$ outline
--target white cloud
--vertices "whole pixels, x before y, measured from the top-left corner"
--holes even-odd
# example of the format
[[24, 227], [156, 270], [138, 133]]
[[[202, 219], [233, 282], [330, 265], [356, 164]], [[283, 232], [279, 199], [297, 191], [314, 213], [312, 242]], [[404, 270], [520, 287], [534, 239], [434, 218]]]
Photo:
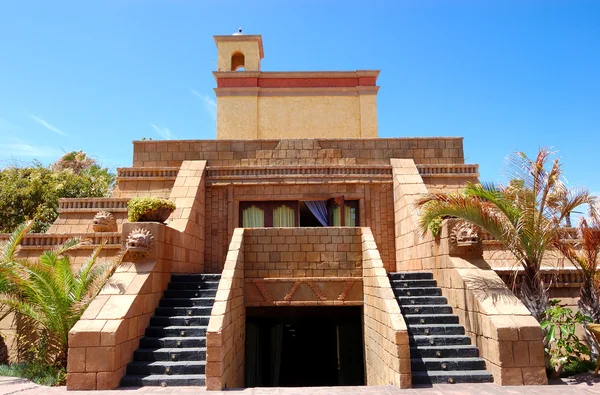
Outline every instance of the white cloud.
[[46, 146], [32, 145], [22, 140], [14, 138], [10, 138], [9, 141], [4, 141], [0, 143], [0, 156], [16, 158], [22, 157], [31, 158], [51, 158], [49, 157], [57, 158], [64, 153], [60, 150], [52, 147]]
[[171, 131], [166, 127], [160, 127], [154, 124], [150, 124], [150, 125], [155, 131], [158, 135], [165, 139], [173, 139], [174, 137]]
[[203, 107], [204, 107], [207, 112], [211, 117], [211, 118], [216, 119], [216, 109], [217, 105], [215, 100], [211, 97], [205, 94], [201, 94], [201, 93], [191, 88], [190, 87], [190, 92], [196, 96], [201, 99]]
[[33, 119], [38, 123], [47, 129], [60, 135], [65, 136], [66, 136], [66, 133], [60, 129], [52, 125], [43, 119], [32, 114], [29, 114], [31, 117]]

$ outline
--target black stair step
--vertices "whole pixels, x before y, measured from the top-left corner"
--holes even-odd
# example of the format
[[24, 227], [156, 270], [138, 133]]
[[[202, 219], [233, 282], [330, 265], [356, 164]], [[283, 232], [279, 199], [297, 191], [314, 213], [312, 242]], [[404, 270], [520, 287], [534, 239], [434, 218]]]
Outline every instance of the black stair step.
[[418, 279], [416, 280], [391, 280], [391, 286], [396, 289], [401, 288], [413, 288], [432, 287], [436, 287], [438, 283], [434, 280], [424, 280]]
[[170, 361], [174, 362], [183, 361], [201, 361], [206, 360], [206, 348], [171, 348], [149, 349], [144, 349], [140, 348], [134, 352], [134, 361], [138, 362], [145, 361]]
[[218, 289], [218, 281], [206, 281], [204, 282], [169, 282], [167, 290], [192, 290], [213, 289]]
[[154, 349], [165, 348], [199, 348], [206, 347], [206, 337], [142, 337], [140, 340], [140, 348], [150, 348]]
[[415, 385], [441, 384], [446, 383], [480, 383], [493, 382], [493, 376], [488, 372], [484, 370], [474, 370], [470, 371], [420, 371], [412, 372], [412, 384]]
[[410, 304], [406, 304], [408, 305], [401, 306], [401, 308], [403, 315], [407, 316], [415, 314], [451, 314], [453, 311], [451, 306], [446, 304], [436, 305], [428, 305]]
[[464, 335], [465, 331], [463, 326], [459, 324], [434, 324], [424, 325], [418, 324], [420, 325], [412, 325], [408, 327], [409, 334], [414, 335], [412, 336], [419, 335]]
[[200, 289], [198, 290], [165, 290], [163, 297], [166, 298], [190, 298], [209, 297], [214, 298], [218, 289]]
[[411, 358], [411, 371], [421, 371], [425, 370], [430, 371], [457, 371], [480, 370], [485, 370], [485, 361], [480, 358], [476, 357], [474, 358]]
[[127, 374], [132, 375], [150, 375], [154, 374], [175, 375], [205, 374], [206, 362], [204, 361], [187, 361], [177, 362], [165, 361], [141, 362], [135, 361], [137, 362], [132, 362], [127, 365]]
[[458, 316], [451, 314], [418, 314], [413, 315], [409, 315], [405, 316], [405, 318], [407, 325], [430, 324], [458, 324], [459, 320]]
[[400, 296], [396, 298], [401, 307], [412, 305], [440, 305], [447, 304], [447, 298], [440, 296], [419, 296], [411, 297], [413, 296], [405, 297]]
[[433, 273], [429, 272], [397, 272], [393, 273], [389, 273], [390, 278], [393, 280], [418, 280], [422, 279], [424, 280], [433, 279]]
[[205, 375], [201, 374], [196, 375], [177, 375], [173, 376], [167, 375], [125, 375], [121, 381], [121, 386], [126, 387], [157, 386], [167, 387], [172, 386], [205, 386]]
[[394, 289], [395, 296], [442, 296], [442, 290], [437, 287], [424, 287], [422, 288], [400, 288]]
[[477, 347], [469, 344], [467, 345], [427, 346], [422, 345], [415, 347], [411, 347], [410, 352], [411, 358], [474, 358], [479, 357], [479, 352]]
[[206, 307], [214, 305], [214, 298], [205, 298], [201, 297], [199, 298], [162, 298], [159, 303], [159, 307], [199, 307], [204, 306]]
[[417, 346], [452, 346], [467, 345], [471, 345], [471, 339], [469, 336], [461, 335], [431, 335], [433, 336], [425, 335], [414, 335], [409, 337], [409, 344]]
[[160, 307], [156, 308], [155, 312], [155, 316], [167, 317], [176, 316], [207, 316], [211, 315], [212, 306], [201, 306], [197, 307]]
[[210, 320], [210, 316], [172, 316], [168, 317], [158, 316], [160, 317], [155, 316], [150, 318], [150, 325], [153, 326], [207, 326]]
[[171, 279], [172, 282], [191, 282], [212, 281], [219, 281], [222, 275], [218, 274], [172, 274]]
[[165, 327], [153, 326], [146, 327], [145, 336], [152, 337], [201, 337], [206, 336], [207, 327], [199, 327], [177, 326], [169, 326]]

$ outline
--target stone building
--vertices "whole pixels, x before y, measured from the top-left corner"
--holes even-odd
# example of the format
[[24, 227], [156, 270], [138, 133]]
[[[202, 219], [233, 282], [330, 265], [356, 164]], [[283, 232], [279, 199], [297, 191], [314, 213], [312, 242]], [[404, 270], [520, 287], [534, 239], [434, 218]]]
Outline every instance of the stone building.
[[[217, 140], [133, 141], [133, 167], [118, 169], [118, 185], [110, 199], [62, 199], [59, 218], [47, 234], [27, 236], [19, 253], [35, 258], [41, 249], [76, 234], [91, 238], [94, 245], [107, 238], [103, 259], [124, 258], [109, 287], [102, 291], [70, 333], [67, 387], [71, 389], [111, 389], [123, 385], [197, 385], [215, 389], [255, 386], [362, 385], [394, 385], [407, 388], [416, 383], [493, 381], [502, 385], [546, 384], [541, 330], [536, 320], [507, 287], [491, 263], [502, 269], [510, 257], [489, 256], [490, 244], [469, 227], [446, 219], [437, 239], [418, 230], [413, 201], [426, 192], [457, 190], [468, 181], [478, 181], [478, 165], [464, 163], [463, 138], [378, 138], [377, 113], [378, 71], [262, 72], [263, 45], [261, 36], [240, 34], [215, 36], [219, 69], [215, 71], [217, 106]], [[126, 200], [138, 196], [169, 197], [178, 207], [165, 223], [127, 223]], [[92, 219], [100, 210], [112, 213], [117, 224], [108, 232], [95, 232]], [[132, 245], [152, 234], [152, 247], [143, 253], [122, 247], [129, 236]]]

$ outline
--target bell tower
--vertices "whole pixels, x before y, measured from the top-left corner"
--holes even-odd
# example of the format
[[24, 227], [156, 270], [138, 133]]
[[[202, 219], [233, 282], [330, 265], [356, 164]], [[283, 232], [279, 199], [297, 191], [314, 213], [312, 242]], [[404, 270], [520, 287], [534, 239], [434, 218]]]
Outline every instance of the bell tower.
[[217, 66], [219, 72], [236, 71], [260, 71], [260, 64], [261, 60], [264, 56], [262, 39], [262, 35], [246, 35], [242, 33], [241, 27], [237, 32], [232, 35], [215, 35], [214, 38], [217, 48], [218, 54], [218, 62]]

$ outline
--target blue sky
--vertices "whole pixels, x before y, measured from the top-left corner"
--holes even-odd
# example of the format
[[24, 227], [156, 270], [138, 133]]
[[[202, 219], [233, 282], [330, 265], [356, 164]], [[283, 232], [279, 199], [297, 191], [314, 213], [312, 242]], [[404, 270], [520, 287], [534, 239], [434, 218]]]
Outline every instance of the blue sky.
[[64, 151], [82, 149], [112, 168], [132, 165], [132, 140], [145, 138], [210, 139], [215, 138], [214, 78], [216, 51], [212, 35], [233, 33], [240, 25], [247, 34], [263, 34], [265, 53], [263, 71], [380, 69], [378, 107], [380, 137], [431, 136], [464, 136], [466, 162], [479, 163], [482, 181], [502, 181], [505, 156], [518, 149], [533, 155], [541, 145], [555, 148], [562, 159], [569, 184], [600, 192], [597, 161], [600, 138], [600, 2], [571, 0], [467, 1], [364, 1], [194, 0], [150, 1], [118, 0], [54, 1], [0, 0], [0, 166], [37, 159], [45, 163], [55, 160]]

